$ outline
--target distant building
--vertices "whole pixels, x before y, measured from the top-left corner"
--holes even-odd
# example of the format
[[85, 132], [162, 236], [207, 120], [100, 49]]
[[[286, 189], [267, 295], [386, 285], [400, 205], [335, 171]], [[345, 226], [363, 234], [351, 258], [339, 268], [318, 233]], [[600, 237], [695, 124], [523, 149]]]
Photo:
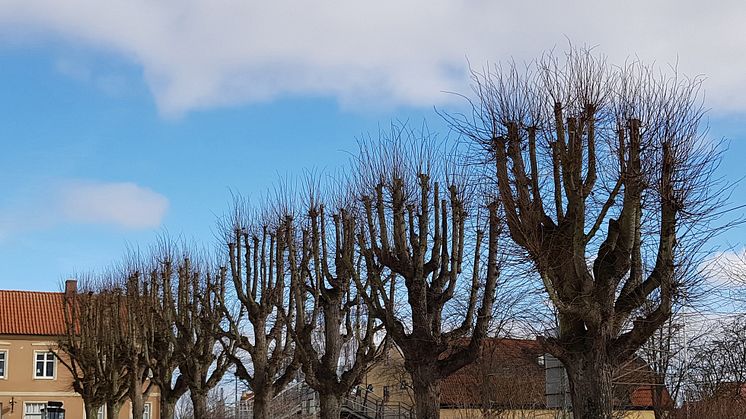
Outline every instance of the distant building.
[[[562, 414], [570, 410], [569, 386], [561, 364], [543, 351], [538, 341], [515, 339], [489, 339], [484, 342], [481, 357], [474, 363], [463, 368], [441, 382], [441, 418], [475, 418], [492, 417], [515, 418], [547, 418], [570, 417]], [[672, 407], [673, 403], [665, 388], [657, 385], [654, 374], [642, 360], [634, 360], [620, 367], [614, 377], [615, 409], [629, 419], [653, 419], [656, 395], [666, 407]], [[394, 347], [378, 365], [373, 366], [363, 381], [363, 386], [369, 386], [376, 395], [413, 406], [411, 379], [404, 369], [402, 354]]]
[[[55, 356], [57, 338], [65, 332], [63, 309], [63, 292], [41, 292], [0, 290], [0, 419], [34, 419], [43, 417], [41, 412], [60, 401], [65, 410], [67, 419], [85, 419], [82, 398], [72, 390], [70, 373], [58, 362]], [[155, 419], [160, 416], [157, 390], [152, 393], [145, 405], [145, 419]], [[77, 283], [73, 280], [67, 280], [64, 293], [76, 293]], [[120, 419], [126, 419], [130, 417], [129, 403], [125, 403], [120, 413]], [[103, 407], [96, 419], [106, 418]]]

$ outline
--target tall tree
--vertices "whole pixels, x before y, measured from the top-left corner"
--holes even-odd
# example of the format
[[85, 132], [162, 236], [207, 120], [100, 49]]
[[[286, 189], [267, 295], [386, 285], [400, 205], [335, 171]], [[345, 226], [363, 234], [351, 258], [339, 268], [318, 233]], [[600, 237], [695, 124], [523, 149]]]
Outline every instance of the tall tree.
[[[285, 230], [286, 240], [289, 244], [288, 261], [296, 304], [296, 320], [289, 325], [296, 345], [295, 349], [302, 366], [306, 383], [320, 394], [321, 417], [328, 419], [339, 418], [343, 399], [360, 380], [371, 364], [381, 353], [382, 327], [365, 306], [356, 289], [355, 280], [359, 282], [362, 270], [357, 245], [358, 226], [355, 212], [348, 201], [342, 198], [333, 214], [327, 214], [324, 205], [319, 199], [316, 187], [311, 187], [307, 206], [303, 208], [304, 215], [299, 223], [302, 231], [297, 235], [293, 227]], [[349, 359], [345, 359], [345, 349], [352, 353]], [[370, 289], [366, 283], [363, 289]]]
[[173, 418], [176, 401], [189, 390], [195, 418], [205, 418], [208, 392], [217, 385], [231, 364], [229, 353], [232, 349], [231, 345], [223, 346], [219, 341], [222, 329], [223, 313], [219, 302], [225, 292], [223, 271], [212, 267], [204, 258], [196, 257], [183, 245], [176, 245], [165, 239], [151, 251], [148, 297], [152, 328], [150, 335], [150, 366], [154, 382], [159, 385], [162, 417]]
[[126, 345], [124, 338], [126, 326], [125, 298], [119, 285], [120, 276], [109, 272], [102, 274], [87, 275], [80, 292], [66, 292], [63, 301], [63, 310], [66, 326], [65, 334], [57, 341], [59, 346], [66, 356], [57, 356], [63, 366], [70, 371], [73, 378], [73, 388], [84, 399], [86, 414], [97, 416], [101, 406], [106, 406], [107, 419], [118, 419], [121, 408], [129, 396], [130, 384], [130, 373], [128, 361], [123, 349]]
[[59, 362], [71, 373], [73, 390], [83, 399], [86, 416], [90, 418], [96, 417], [99, 410], [109, 398], [107, 380], [110, 374], [121, 371], [115, 364], [116, 358], [107, 350], [111, 349], [109, 342], [111, 332], [107, 310], [104, 305], [107, 300], [101, 295], [97, 294], [90, 277], [80, 278], [77, 291], [67, 290], [63, 297], [63, 309], [65, 324], [65, 333], [57, 340], [57, 345], [63, 354], [55, 353]]
[[187, 255], [180, 260], [177, 266], [179, 282], [177, 289], [177, 298], [180, 309], [175, 317], [175, 326], [178, 332], [176, 342], [183, 352], [179, 364], [179, 370], [189, 390], [195, 419], [206, 419], [210, 417], [207, 406], [207, 399], [210, 390], [217, 386], [225, 373], [232, 364], [234, 349], [233, 342], [221, 342], [224, 313], [220, 303], [225, 293], [225, 269], [212, 269], [209, 263], [197, 260]]
[[124, 273], [125, 277], [123, 285], [124, 293], [120, 301], [120, 319], [118, 329], [121, 355], [127, 370], [128, 391], [127, 396], [130, 401], [132, 419], [142, 419], [144, 412], [144, 405], [154, 386], [154, 382], [150, 378], [151, 371], [149, 367], [151, 356], [150, 352], [153, 346], [150, 332], [154, 320], [152, 311], [149, 306], [148, 289], [149, 285], [146, 278], [143, 274], [142, 265], [134, 259], [126, 265]]
[[174, 289], [181, 286], [173, 262], [173, 255], [172, 248], [167, 245], [162, 245], [154, 253], [154, 257], [149, 270], [149, 302], [148, 307], [152, 311], [153, 321], [149, 336], [152, 344], [149, 366], [152, 372], [152, 380], [159, 388], [160, 412], [162, 419], [173, 419], [175, 415], [176, 404], [188, 389], [184, 376], [178, 370], [179, 365], [186, 354], [178, 342], [180, 333], [176, 325], [176, 320], [186, 308], [180, 305], [181, 301], [174, 296], [179, 293]]
[[[699, 93], [701, 80], [659, 75], [636, 61], [614, 68], [588, 50], [571, 49], [563, 63], [550, 54], [522, 72], [514, 65], [474, 74], [473, 117], [448, 116], [454, 128], [482, 144], [492, 166], [512, 242], [518, 245], [541, 279], [548, 296], [558, 313], [559, 335], [544, 340], [547, 350], [565, 364], [570, 380], [574, 415], [577, 419], [612, 417], [612, 370], [627, 359], [671, 316], [672, 306], [690, 278], [688, 268], [702, 254], [701, 247], [713, 233], [708, 223], [720, 212], [722, 187], [711, 176], [719, 154], [702, 136], [699, 127], [703, 113]], [[651, 301], [654, 309], [637, 317], [637, 309]]]
[[[487, 242], [487, 261], [483, 264], [484, 231], [480, 228], [471, 229], [482, 209], [470, 205], [469, 185], [454, 173], [448, 172], [430, 139], [418, 137], [405, 128], [396, 128], [391, 138], [382, 138], [379, 143], [362, 144], [359, 157], [359, 184], [358, 197], [362, 204], [362, 226], [358, 239], [365, 266], [365, 283], [356, 277], [358, 289], [371, 313], [384, 324], [388, 335], [402, 350], [406, 369], [412, 377], [417, 418], [439, 418], [440, 380], [476, 359], [489, 326], [498, 280], [498, 238], [500, 233], [499, 206], [495, 201], [488, 202], [486, 210], [489, 223]], [[463, 304], [461, 322], [452, 321], [458, 316], [445, 316], [448, 302]], [[464, 301], [453, 300], [457, 290], [464, 289]], [[470, 276], [463, 274], [464, 268], [471, 268]], [[466, 243], [473, 234], [474, 244]], [[470, 262], [465, 254], [473, 254]]]
[[[246, 204], [237, 201], [230, 216], [223, 226], [226, 238], [226, 258], [229, 265], [226, 273], [232, 282], [238, 306], [238, 313], [234, 312], [225, 298], [220, 302], [227, 320], [224, 335], [237, 349], [231, 357], [236, 369], [236, 375], [248, 383], [254, 392], [253, 415], [256, 419], [269, 418], [271, 400], [294, 378], [299, 367], [287, 323], [293, 321], [294, 313], [293, 297], [289, 290], [290, 282], [287, 276], [287, 254], [289, 247], [287, 232], [292, 219], [292, 214], [280, 208], [253, 219]], [[250, 363], [245, 359], [243, 355], [248, 355]]]

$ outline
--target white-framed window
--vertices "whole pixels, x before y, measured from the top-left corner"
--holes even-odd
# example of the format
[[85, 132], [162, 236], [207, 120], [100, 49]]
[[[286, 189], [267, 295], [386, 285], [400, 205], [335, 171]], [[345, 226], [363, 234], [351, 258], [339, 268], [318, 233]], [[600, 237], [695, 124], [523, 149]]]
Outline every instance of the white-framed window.
[[8, 351], [6, 350], [0, 350], [0, 379], [5, 379], [6, 377], [7, 371], [7, 367]]
[[98, 411], [97, 415], [97, 419], [104, 419], [106, 418], [105, 413], [105, 406], [101, 406]]
[[46, 407], [46, 402], [24, 402], [24, 414], [23, 419], [36, 419], [44, 417], [42, 412]]
[[34, 378], [39, 379], [54, 379], [56, 371], [56, 359], [54, 354], [50, 351], [35, 351], [34, 354], [35, 363]]

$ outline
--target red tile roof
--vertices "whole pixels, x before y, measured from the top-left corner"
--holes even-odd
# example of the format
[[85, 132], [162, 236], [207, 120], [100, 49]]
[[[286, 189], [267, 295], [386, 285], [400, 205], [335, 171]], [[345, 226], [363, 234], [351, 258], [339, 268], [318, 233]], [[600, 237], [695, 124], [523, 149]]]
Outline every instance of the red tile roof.
[[33, 335], [54, 336], [63, 334], [65, 330], [63, 310], [63, 293], [57, 292], [15, 291], [0, 290], [0, 335]]

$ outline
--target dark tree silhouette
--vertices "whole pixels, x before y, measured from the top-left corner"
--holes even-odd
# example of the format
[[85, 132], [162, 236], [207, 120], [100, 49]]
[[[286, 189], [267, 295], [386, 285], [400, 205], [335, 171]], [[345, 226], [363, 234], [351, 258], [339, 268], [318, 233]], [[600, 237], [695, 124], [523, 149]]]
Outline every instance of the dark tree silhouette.
[[[223, 311], [219, 302], [225, 292], [224, 285], [225, 279], [224, 270], [213, 268], [209, 262], [187, 250], [184, 246], [176, 246], [165, 240], [152, 251], [148, 294], [149, 301], [144, 309], [151, 310], [150, 365], [154, 381], [159, 384], [161, 395], [162, 417], [173, 418], [175, 403], [188, 389], [192, 401], [194, 419], [207, 418], [207, 399], [209, 391], [217, 385], [231, 364], [232, 345], [222, 345], [219, 341], [222, 331]], [[178, 367], [178, 377], [173, 377]]]
[[[363, 207], [361, 232], [358, 237], [365, 265], [364, 279], [357, 279], [358, 288], [370, 312], [384, 324], [388, 335], [402, 350], [406, 369], [412, 377], [417, 418], [439, 418], [439, 386], [442, 379], [475, 359], [490, 322], [498, 278], [498, 239], [501, 227], [498, 204], [494, 201], [488, 203], [486, 210], [489, 226], [486, 243], [487, 262], [483, 262], [484, 230], [471, 227], [482, 209], [471, 205], [468, 184], [455, 173], [447, 171], [431, 140], [418, 138], [404, 128], [394, 130], [394, 135], [377, 143], [363, 144], [359, 157], [359, 174], [358, 195]], [[459, 316], [446, 316], [448, 302], [454, 303], [463, 297], [460, 321], [453, 321]], [[470, 276], [463, 273], [465, 267], [470, 268]], [[474, 234], [474, 242], [466, 244]]]
[[100, 408], [113, 400], [119, 400], [126, 393], [125, 372], [118, 353], [111, 326], [111, 299], [108, 292], [100, 292], [93, 275], [80, 276], [76, 291], [67, 287], [63, 299], [63, 310], [66, 329], [64, 334], [58, 339], [57, 344], [62, 353], [54, 352], [60, 362], [71, 374], [73, 390], [82, 396], [87, 417], [96, 417]]
[[254, 392], [253, 407], [254, 418], [264, 419], [269, 417], [269, 404], [275, 395], [279, 392], [294, 378], [299, 367], [287, 322], [294, 321], [294, 300], [289, 290], [290, 282], [287, 276], [288, 229], [292, 228], [292, 214], [281, 208], [267, 209], [267, 213], [253, 219], [246, 203], [236, 202], [233, 213], [222, 226], [227, 240], [226, 250], [228, 266], [226, 274], [232, 282], [239, 308], [236, 314], [226, 299], [222, 297], [221, 306], [227, 319], [227, 329], [222, 334], [238, 349], [231, 357], [236, 369], [237, 376], [248, 383]]
[[311, 186], [307, 204], [302, 209], [303, 216], [299, 221], [301, 231], [299, 235], [290, 229], [286, 229], [286, 241], [291, 244], [288, 261], [296, 304], [296, 320], [291, 326], [292, 336], [296, 344], [295, 349], [302, 366], [306, 383], [319, 393], [322, 418], [331, 419], [340, 417], [343, 399], [359, 381], [367, 369], [381, 353], [382, 327], [370, 314], [359, 295], [355, 285], [355, 278], [359, 281], [362, 269], [357, 244], [358, 221], [349, 199], [340, 199], [333, 214], [329, 215], [318, 197], [318, 188]]
[[[491, 166], [504, 209], [511, 240], [518, 245], [543, 282], [544, 288], [558, 314], [558, 336], [544, 340], [547, 350], [563, 362], [570, 378], [575, 418], [610, 418], [612, 414], [612, 373], [615, 366], [629, 359], [670, 316], [673, 304], [685, 290], [703, 246], [715, 231], [709, 225], [723, 205], [722, 186], [711, 176], [720, 155], [713, 144], [703, 140], [699, 126], [703, 114], [699, 92], [701, 80], [659, 74], [635, 61], [615, 68], [588, 50], [570, 49], [564, 63], [549, 54], [522, 72], [514, 65], [474, 74], [473, 115], [446, 115], [454, 128], [483, 146]], [[636, 315], [644, 304], [652, 304], [653, 309]]]

